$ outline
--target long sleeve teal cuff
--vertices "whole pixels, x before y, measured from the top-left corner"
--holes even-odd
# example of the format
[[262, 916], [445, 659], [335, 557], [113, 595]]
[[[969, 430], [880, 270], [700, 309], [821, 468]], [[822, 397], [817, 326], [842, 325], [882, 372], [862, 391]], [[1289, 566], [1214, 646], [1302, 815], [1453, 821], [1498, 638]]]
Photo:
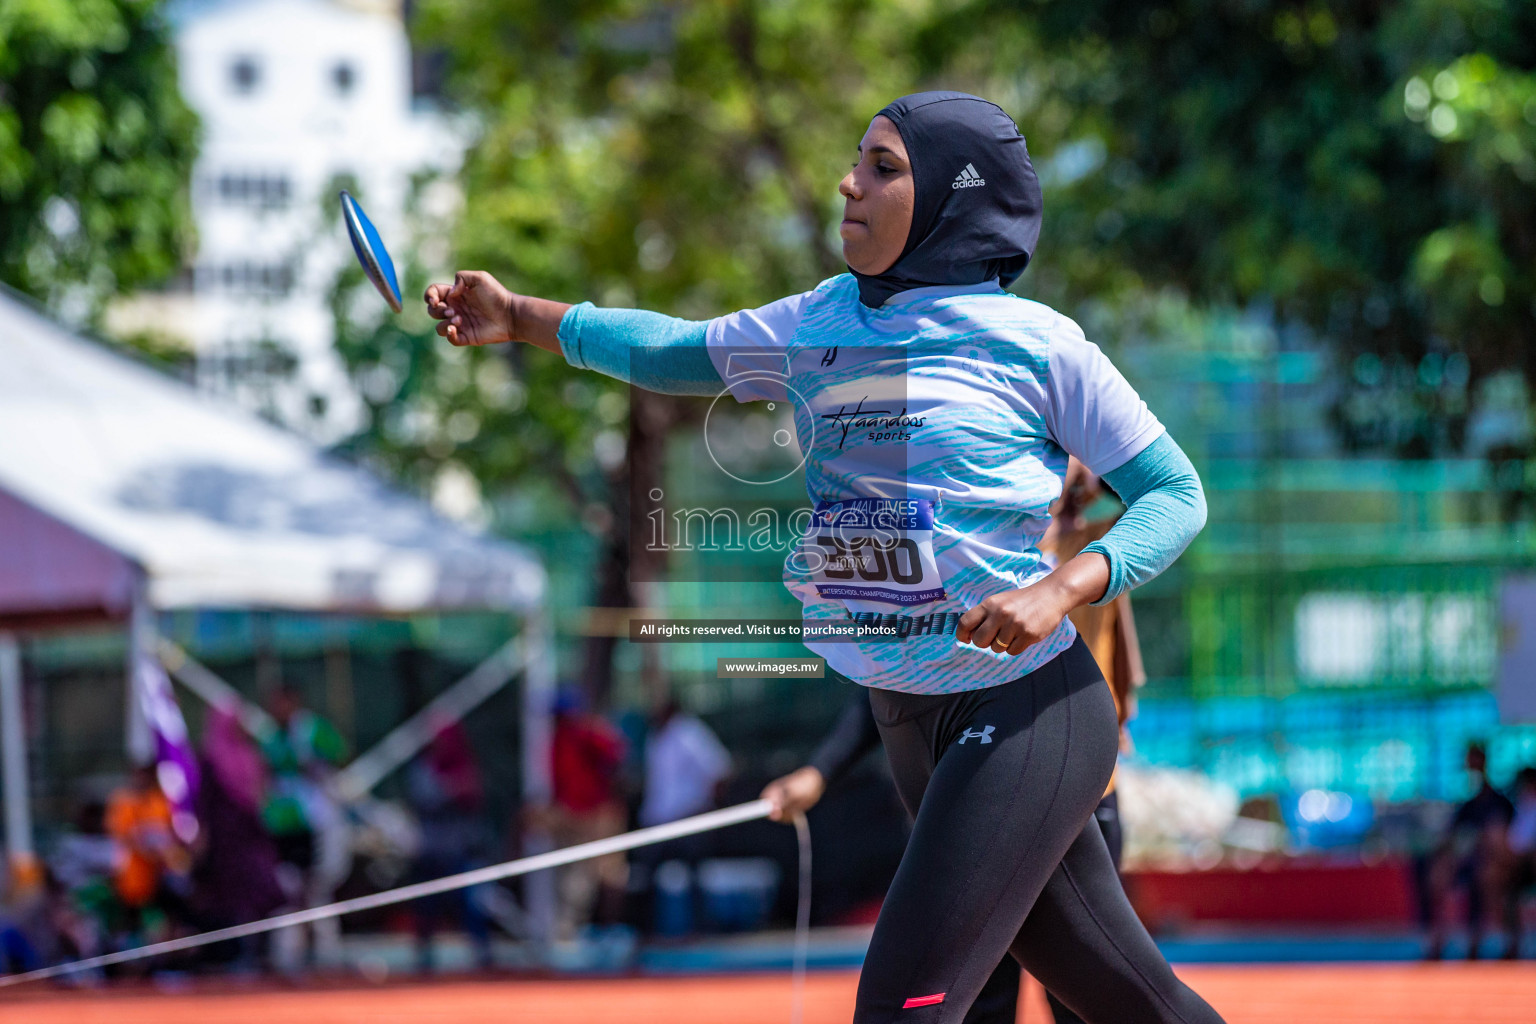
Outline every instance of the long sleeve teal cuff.
[[645, 310], [599, 308], [586, 301], [569, 309], [562, 319], [558, 331], [561, 352], [572, 366], [594, 370], [651, 391], [677, 395], [717, 395], [725, 385], [706, 351], [706, 321], [688, 321]]
[[1163, 572], [1184, 550], [1205, 525], [1207, 510], [1203, 490], [1195, 469], [1177, 443], [1165, 432], [1138, 455], [1103, 477], [1127, 505], [1127, 509], [1103, 537], [1083, 549], [1102, 553], [1110, 563], [1110, 581], [1104, 596], [1092, 604], [1102, 605]]

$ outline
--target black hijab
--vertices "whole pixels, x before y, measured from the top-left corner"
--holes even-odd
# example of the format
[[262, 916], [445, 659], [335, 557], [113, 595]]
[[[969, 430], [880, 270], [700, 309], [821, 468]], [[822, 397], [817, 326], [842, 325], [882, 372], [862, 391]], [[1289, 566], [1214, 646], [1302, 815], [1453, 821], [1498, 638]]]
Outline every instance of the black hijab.
[[849, 269], [857, 279], [862, 303], [877, 308], [897, 292], [924, 286], [980, 283], [996, 278], [1005, 288], [1027, 267], [1042, 227], [1042, 195], [1023, 137], [1008, 114], [993, 103], [965, 93], [935, 91], [909, 95], [892, 102], [878, 113], [892, 120], [908, 150], [915, 186], [914, 214], [905, 247], [896, 262], [882, 274], [866, 275]]

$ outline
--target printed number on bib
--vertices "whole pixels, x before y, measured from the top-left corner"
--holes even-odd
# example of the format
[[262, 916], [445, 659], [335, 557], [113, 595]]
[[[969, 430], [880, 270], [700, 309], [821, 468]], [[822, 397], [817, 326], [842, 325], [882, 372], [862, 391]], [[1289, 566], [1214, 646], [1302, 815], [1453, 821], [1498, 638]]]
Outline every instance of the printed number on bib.
[[802, 556], [821, 597], [849, 601], [901, 605], [921, 604], [946, 598], [933, 553], [933, 510], [929, 500], [862, 498], [818, 503]]

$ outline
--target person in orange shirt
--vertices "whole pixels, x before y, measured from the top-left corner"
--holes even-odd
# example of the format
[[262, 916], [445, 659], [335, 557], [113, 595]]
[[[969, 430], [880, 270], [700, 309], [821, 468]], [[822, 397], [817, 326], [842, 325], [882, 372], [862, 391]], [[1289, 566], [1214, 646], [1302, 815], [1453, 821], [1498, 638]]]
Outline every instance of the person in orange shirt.
[[189, 866], [187, 851], [176, 837], [172, 827], [172, 807], [157, 783], [154, 764], [145, 764], [134, 769], [127, 784], [111, 793], [106, 812], [106, 828], [116, 847], [112, 880], [114, 892], [134, 925], [142, 924], [143, 911], [162, 901], [164, 885], [169, 876], [184, 874]]

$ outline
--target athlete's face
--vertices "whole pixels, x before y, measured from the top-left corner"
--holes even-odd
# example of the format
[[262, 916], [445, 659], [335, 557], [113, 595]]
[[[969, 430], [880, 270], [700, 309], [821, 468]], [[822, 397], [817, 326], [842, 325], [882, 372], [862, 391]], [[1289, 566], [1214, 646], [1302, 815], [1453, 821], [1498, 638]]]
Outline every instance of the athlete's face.
[[859, 144], [859, 160], [840, 183], [839, 191], [845, 198], [844, 218], [839, 229], [845, 262], [853, 269], [863, 274], [874, 275], [887, 271], [900, 256], [907, 239], [914, 211], [915, 186], [907, 150], [894, 123], [884, 116], [876, 116]]

